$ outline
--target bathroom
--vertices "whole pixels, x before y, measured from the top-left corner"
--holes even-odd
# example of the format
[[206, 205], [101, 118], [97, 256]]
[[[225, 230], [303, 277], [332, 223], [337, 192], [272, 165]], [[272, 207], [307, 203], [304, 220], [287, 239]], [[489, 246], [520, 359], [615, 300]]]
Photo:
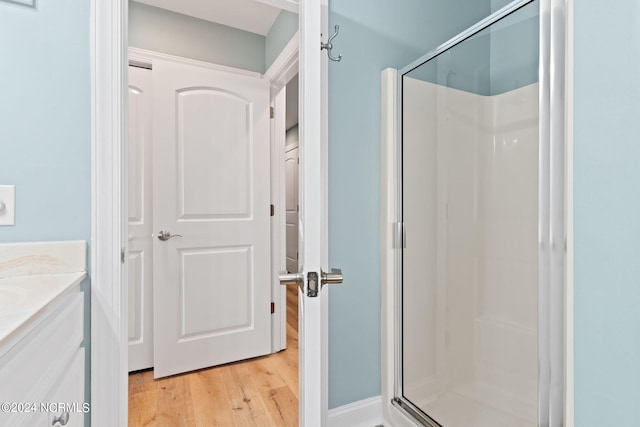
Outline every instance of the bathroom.
[[[640, 70], [640, 57], [629, 53], [638, 51], [638, 7], [634, 1], [624, 0], [612, 5], [567, 2], [567, 33], [571, 36], [568, 53], [571, 86], [567, 87], [568, 110], [572, 118], [566, 132], [573, 150], [567, 159], [574, 203], [566, 214], [573, 218], [573, 258], [566, 261], [575, 293], [567, 296], [574, 311], [565, 313], [573, 319], [574, 425], [581, 427], [601, 425], [637, 426], [640, 370], [636, 366], [640, 351], [637, 341], [637, 262], [640, 204], [635, 188], [640, 154], [633, 138], [638, 134], [637, 105], [639, 90], [633, 83]], [[327, 408], [331, 410], [381, 396], [383, 387], [382, 358], [380, 228], [381, 75], [385, 67], [400, 69], [483, 18], [508, 2], [448, 1], [352, 2], [333, 0], [329, 4], [329, 30], [339, 23], [341, 32], [334, 42], [334, 52], [344, 55], [341, 62], [329, 64], [328, 95], [329, 148], [328, 199], [328, 250], [330, 264], [343, 269], [345, 284], [331, 288], [329, 307]], [[41, 0], [32, 8], [13, 2], [0, 1], [0, 50], [2, 54], [2, 127], [0, 131], [0, 185], [16, 185], [16, 226], [0, 226], [0, 243], [92, 240], [92, 112], [91, 60], [92, 6], [100, 2], [81, 1], [49, 2]]]

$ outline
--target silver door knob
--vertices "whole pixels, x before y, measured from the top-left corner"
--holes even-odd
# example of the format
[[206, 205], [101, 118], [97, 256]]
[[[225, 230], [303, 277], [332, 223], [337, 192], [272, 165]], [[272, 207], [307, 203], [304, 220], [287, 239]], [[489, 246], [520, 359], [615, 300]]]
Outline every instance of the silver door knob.
[[183, 237], [183, 236], [178, 234], [172, 235], [169, 231], [161, 230], [158, 234], [158, 239], [162, 241], [166, 241], [174, 237]]
[[301, 273], [297, 273], [279, 272], [279, 280], [281, 285], [288, 285], [290, 284], [299, 285], [303, 284], [304, 280], [304, 275]]
[[321, 271], [321, 285], [330, 284], [339, 284], [343, 283], [343, 277], [341, 269], [332, 268], [330, 273], [328, 273]]

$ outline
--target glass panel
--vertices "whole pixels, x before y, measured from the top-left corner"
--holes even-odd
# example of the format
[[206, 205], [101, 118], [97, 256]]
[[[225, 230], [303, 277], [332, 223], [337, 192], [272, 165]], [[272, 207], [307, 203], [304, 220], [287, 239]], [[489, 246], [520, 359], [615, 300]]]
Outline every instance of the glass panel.
[[403, 76], [402, 212], [407, 235], [402, 257], [402, 397], [444, 427], [537, 426], [537, 321], [538, 159], [538, 49], [539, 5], [537, 0]]

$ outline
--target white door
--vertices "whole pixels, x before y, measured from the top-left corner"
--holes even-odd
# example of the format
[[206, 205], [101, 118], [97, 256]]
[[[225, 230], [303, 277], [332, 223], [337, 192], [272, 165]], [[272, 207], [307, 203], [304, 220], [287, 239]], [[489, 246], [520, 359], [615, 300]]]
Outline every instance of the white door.
[[313, 291], [314, 283], [308, 279], [328, 270], [327, 234], [327, 184], [328, 180], [327, 121], [328, 114], [327, 99], [327, 54], [318, 48], [321, 42], [321, 32], [327, 39], [327, 0], [306, 0], [300, 2], [300, 121], [299, 125], [300, 139], [300, 174], [299, 271], [304, 279], [304, 288], [301, 292], [299, 309], [300, 317], [299, 337], [300, 359], [300, 425], [306, 427], [326, 426], [328, 411], [328, 355], [327, 346], [328, 316], [328, 286], [321, 288], [315, 297]]
[[151, 113], [151, 70], [130, 66], [128, 97], [129, 102], [128, 133], [128, 242], [128, 319], [129, 371], [145, 369], [153, 366], [153, 313], [152, 280], [153, 268], [152, 241], [153, 225], [152, 204]]
[[155, 378], [266, 354], [271, 351], [270, 276], [270, 188], [269, 83], [260, 78], [165, 61], [154, 61], [154, 175], [154, 316]]
[[[285, 183], [286, 189], [285, 193], [286, 239], [286, 267], [288, 272], [298, 272], [298, 203], [299, 194], [298, 187], [299, 163], [299, 149], [297, 143], [286, 147], [285, 156]], [[287, 140], [291, 131], [287, 131]], [[297, 130], [295, 138], [297, 142]]]

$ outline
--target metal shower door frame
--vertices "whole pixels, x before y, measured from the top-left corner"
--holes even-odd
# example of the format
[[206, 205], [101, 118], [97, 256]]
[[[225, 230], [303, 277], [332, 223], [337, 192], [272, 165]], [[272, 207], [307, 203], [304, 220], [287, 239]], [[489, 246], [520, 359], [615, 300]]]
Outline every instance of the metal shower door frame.
[[[565, 327], [566, 209], [566, 160], [565, 121], [566, 5], [565, 0], [540, 0], [539, 21], [539, 104], [538, 271], [538, 427], [561, 427], [565, 425], [566, 386], [565, 381]], [[395, 235], [396, 245], [394, 292], [395, 300], [395, 330], [394, 397], [391, 404], [405, 414], [429, 427], [442, 427], [436, 421], [427, 416], [403, 396], [402, 345], [402, 266], [404, 231], [402, 224], [402, 136], [403, 100], [402, 83], [404, 75], [438, 56], [535, 0], [516, 0], [465, 30], [430, 52], [399, 70], [397, 75], [396, 160], [396, 176], [395, 207], [398, 221]]]

